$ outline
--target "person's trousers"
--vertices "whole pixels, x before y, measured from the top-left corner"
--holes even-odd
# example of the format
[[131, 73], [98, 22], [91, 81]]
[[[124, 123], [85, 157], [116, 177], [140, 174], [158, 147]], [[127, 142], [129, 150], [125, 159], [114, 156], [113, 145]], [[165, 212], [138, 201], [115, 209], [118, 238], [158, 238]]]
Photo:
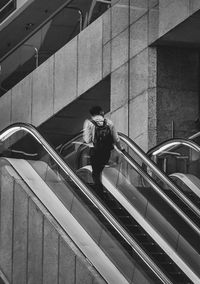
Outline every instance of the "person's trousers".
[[103, 186], [101, 180], [101, 178], [102, 172], [105, 166], [108, 162], [110, 157], [111, 151], [109, 150], [97, 150], [93, 148], [91, 148], [90, 151], [90, 161], [92, 168], [92, 175], [96, 190], [97, 190], [98, 194], [102, 196], [103, 192]]

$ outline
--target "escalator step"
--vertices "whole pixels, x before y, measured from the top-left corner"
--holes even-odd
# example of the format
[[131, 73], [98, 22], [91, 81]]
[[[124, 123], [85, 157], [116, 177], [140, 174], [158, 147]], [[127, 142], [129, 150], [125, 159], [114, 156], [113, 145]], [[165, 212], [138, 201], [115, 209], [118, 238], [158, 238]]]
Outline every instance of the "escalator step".
[[153, 254], [154, 258], [158, 263], [163, 264], [169, 263], [169, 259], [167, 255], [162, 252], [154, 252]]
[[111, 209], [113, 212], [115, 214], [119, 217], [123, 216], [127, 216], [127, 212], [118, 208], [113, 209], [115, 208], [111, 208]]
[[164, 258], [166, 256], [164, 252], [158, 250], [157, 246], [154, 246], [150, 245], [149, 247], [145, 246], [145, 248], [149, 250], [150, 252], [151, 250], [151, 253], [154, 259], [157, 259], [155, 260], [162, 258], [162, 257]]
[[[106, 206], [109, 211], [112, 212], [113, 216], [118, 220], [120, 220], [121, 225], [125, 228], [137, 243], [149, 254], [152, 259], [158, 266], [163, 267], [164, 271], [166, 271], [170, 275], [173, 280], [172, 282], [177, 284], [180, 283], [185, 284], [189, 283], [187, 277], [182, 274], [179, 269], [174, 263], [154, 241], [144, 230], [125, 209], [121, 207], [118, 201], [117, 201], [108, 194], [104, 193], [103, 197], [97, 197], [103, 201], [102, 204]], [[136, 254], [133, 249], [128, 243], [124, 241], [123, 237], [119, 235], [119, 234], [113, 227], [110, 223], [102, 220], [106, 228], [113, 236], [117, 238], [122, 247], [124, 247], [128, 254], [132, 256]], [[97, 208], [93, 207], [92, 206], [92, 210], [99, 212]], [[100, 219], [102, 218], [102, 214], [97, 214]], [[95, 195], [99, 195], [96, 192]]]
[[138, 239], [136, 240], [138, 241], [142, 244], [148, 243], [149, 239], [147, 235], [137, 234], [139, 235], [135, 234], [134, 233], [134, 238]]

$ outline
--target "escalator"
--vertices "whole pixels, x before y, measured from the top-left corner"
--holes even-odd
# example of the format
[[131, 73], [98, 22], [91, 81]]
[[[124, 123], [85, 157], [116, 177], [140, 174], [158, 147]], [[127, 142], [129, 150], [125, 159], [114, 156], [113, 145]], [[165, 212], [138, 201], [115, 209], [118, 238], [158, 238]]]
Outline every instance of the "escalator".
[[[13, 178], [18, 179], [18, 175], [22, 179], [40, 200], [78, 247], [107, 283], [198, 283], [199, 277], [180, 258], [178, 266], [152, 238], [149, 233], [144, 231], [142, 227], [114, 197], [113, 195], [107, 192], [109, 196], [106, 200], [102, 200], [95, 196], [93, 192], [93, 185], [87, 181], [87, 186], [75, 173], [74, 169], [66, 164], [56, 152], [31, 125], [21, 124], [16, 124], [9, 127], [0, 133], [1, 151], [0, 166]], [[34, 149], [35, 153], [29, 153], [25, 151], [15, 151], [16, 142], [28, 137], [35, 143], [31, 145]], [[182, 269], [179, 267], [181, 262]], [[170, 250], [166, 244], [164, 245]]]
[[[179, 190], [146, 156], [137, 145], [136, 145], [128, 138], [120, 134], [121, 139], [125, 144], [126, 154], [120, 156], [114, 151], [109, 165], [107, 165], [103, 173], [103, 183], [106, 189], [108, 189], [111, 196], [116, 198], [119, 203], [118, 205], [126, 209], [125, 211], [121, 211], [122, 223], [126, 223], [128, 219], [131, 223], [133, 217], [144, 229], [141, 233], [145, 238], [147, 234], [151, 236], [152, 246], [154, 245], [152, 239], [162, 247], [169, 256], [173, 255], [173, 259], [182, 270], [187, 271], [188, 276], [193, 270], [197, 276], [199, 273], [199, 220], [197, 215], [180, 200], [179, 201], [180, 208], [171, 198], [165, 194], [165, 191]], [[62, 146], [60, 151], [66, 162], [75, 170], [82, 180], [87, 181], [88, 185], [92, 183], [91, 174], [91, 169], [89, 162], [88, 147], [82, 141], [82, 135], [78, 135], [73, 141]], [[137, 235], [134, 231], [130, 231], [127, 224], [126, 230], [137, 239]], [[105, 197], [108, 203], [107, 206], [113, 209], [114, 205], [109, 203], [109, 198]], [[148, 173], [144, 168], [145, 162], [148, 166]], [[198, 280], [192, 279], [195, 284]], [[183, 267], [186, 263], [187, 267]], [[176, 279], [175, 283], [179, 283]], [[166, 244], [170, 246], [165, 247]]]
[[[126, 153], [122, 155], [113, 150], [110, 164], [105, 168], [103, 179], [105, 190], [105, 198], [99, 198], [91, 179], [91, 170], [88, 160], [88, 147], [81, 142], [81, 138], [77, 138], [61, 148], [61, 153], [64, 158], [65, 163], [37, 132], [31, 125], [17, 124], [3, 131], [0, 136], [2, 152], [1, 156], [17, 170], [23, 165], [20, 175], [22, 175], [24, 170], [29, 168], [28, 172], [33, 171], [46, 185], [51, 194], [57, 200], [68, 210], [83, 228], [107, 256], [112, 264], [119, 270], [119, 274], [126, 279], [127, 283], [184, 283], [199, 283], [199, 229], [195, 223], [162, 193], [161, 187], [169, 188], [170, 184], [162, 180], [162, 186], [151, 177], [159, 171], [152, 174], [152, 170], [149, 174], [142, 167], [147, 158], [142, 157], [142, 166], [133, 148], [129, 149], [126, 137]], [[16, 141], [27, 137], [27, 131], [34, 143], [35, 154], [15, 150]], [[88, 255], [88, 259], [93, 262], [97, 269], [103, 275], [101, 264], [99, 268], [92, 256]], [[51, 202], [47, 202], [45, 207], [49, 208]], [[75, 206], [69, 201], [75, 200]], [[110, 277], [108, 272], [104, 278]], [[192, 231], [193, 239], [189, 238]], [[108, 283], [113, 283], [109, 278]], [[55, 216], [57, 212], [51, 212]], [[102, 241], [102, 236], [106, 236]], [[39, 195], [39, 191], [35, 193]]]

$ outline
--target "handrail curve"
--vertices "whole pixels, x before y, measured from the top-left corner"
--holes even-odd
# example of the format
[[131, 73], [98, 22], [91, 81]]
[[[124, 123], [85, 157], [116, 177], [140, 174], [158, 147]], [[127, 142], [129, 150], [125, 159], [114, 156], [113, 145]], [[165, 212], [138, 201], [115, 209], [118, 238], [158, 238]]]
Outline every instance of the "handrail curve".
[[86, 186], [76, 175], [70, 167], [68, 167], [64, 161], [59, 155], [49, 144], [36, 129], [33, 125], [25, 123], [14, 123], [6, 128], [0, 132], [0, 141], [4, 141], [17, 132], [22, 130], [32, 135], [44, 148], [48, 153], [67, 175], [69, 175], [73, 181], [90, 200], [100, 211], [104, 216], [110, 223], [133, 249], [138, 255], [142, 259], [155, 275], [160, 279], [162, 283], [169, 284], [173, 284], [165, 274], [161, 270], [142, 249], [135, 241], [135, 240], [131, 238], [121, 225], [117, 222], [109, 212], [95, 197]]
[[177, 146], [181, 146], [184, 145], [189, 147], [196, 151], [200, 152], [200, 146], [196, 143], [193, 141], [192, 141], [189, 139], [176, 138], [174, 139], [167, 140], [154, 147], [150, 149], [147, 153], [148, 156], [152, 155], [156, 155], [157, 154], [163, 149], [168, 151], [173, 149], [177, 147]]

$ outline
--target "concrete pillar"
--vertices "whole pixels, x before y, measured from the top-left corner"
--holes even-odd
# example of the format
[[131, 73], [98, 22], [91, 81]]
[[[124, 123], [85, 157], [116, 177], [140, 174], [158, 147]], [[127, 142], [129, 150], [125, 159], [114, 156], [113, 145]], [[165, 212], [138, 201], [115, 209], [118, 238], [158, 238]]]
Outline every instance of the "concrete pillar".
[[[128, 135], [146, 151], [149, 146], [149, 136], [155, 137], [155, 117], [148, 117], [154, 107], [151, 103], [156, 101], [152, 99], [152, 95], [155, 99], [155, 79], [156, 74], [155, 69], [155, 52], [153, 53], [151, 48], [148, 47], [149, 43], [153, 41], [158, 34], [158, 1], [124, 1], [120, 1], [112, 2], [111, 25], [112, 29], [111, 34], [111, 117], [117, 125], [117, 129]], [[152, 129], [149, 131], [149, 126]], [[153, 137], [152, 141], [156, 140]]]

